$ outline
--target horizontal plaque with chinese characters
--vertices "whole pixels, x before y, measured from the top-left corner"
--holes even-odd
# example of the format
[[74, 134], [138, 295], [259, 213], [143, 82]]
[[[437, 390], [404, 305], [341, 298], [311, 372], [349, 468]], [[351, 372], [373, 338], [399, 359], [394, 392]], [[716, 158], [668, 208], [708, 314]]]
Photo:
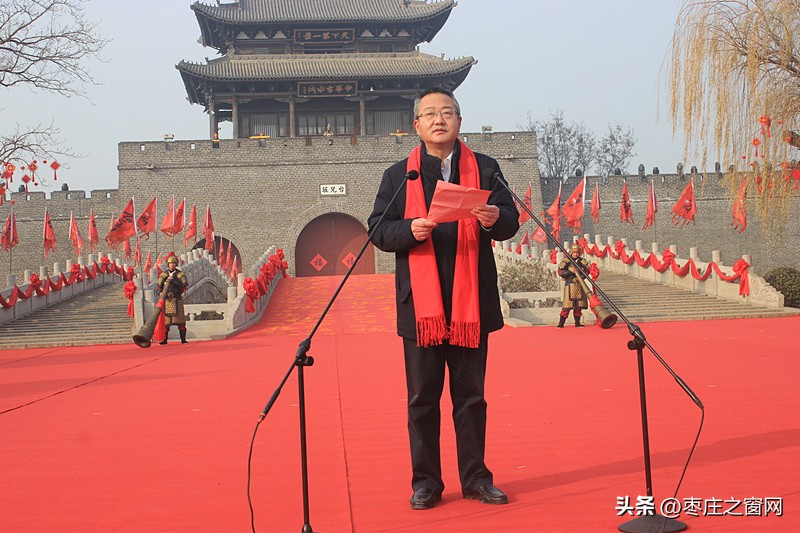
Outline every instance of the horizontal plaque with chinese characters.
[[294, 43], [312, 43], [316, 44], [321, 43], [347, 43], [354, 42], [355, 32], [355, 28], [345, 28], [341, 29], [294, 29]]
[[337, 96], [356, 96], [358, 89], [356, 81], [342, 81], [338, 82], [298, 82], [298, 96], [308, 97]]
[[347, 189], [345, 184], [329, 184], [327, 185], [320, 185], [320, 192], [321, 196], [347, 196]]

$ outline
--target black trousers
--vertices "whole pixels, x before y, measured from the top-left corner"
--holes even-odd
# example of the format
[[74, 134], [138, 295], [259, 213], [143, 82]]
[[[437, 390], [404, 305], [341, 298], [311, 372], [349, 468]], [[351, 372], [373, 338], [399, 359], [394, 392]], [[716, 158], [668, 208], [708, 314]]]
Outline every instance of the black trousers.
[[414, 340], [403, 339], [408, 397], [408, 425], [412, 466], [412, 486], [414, 490], [427, 487], [441, 492], [444, 488], [441, 472], [440, 449], [440, 428], [441, 422], [440, 401], [443, 390], [446, 366], [449, 374], [449, 385], [453, 409], [453, 418], [456, 436], [459, 475], [463, 494], [469, 494], [479, 487], [493, 482], [493, 476], [484, 463], [487, 405], [483, 395], [487, 356], [487, 335], [483, 335], [479, 348], [473, 349], [460, 347], [447, 344], [425, 348], [419, 348]]

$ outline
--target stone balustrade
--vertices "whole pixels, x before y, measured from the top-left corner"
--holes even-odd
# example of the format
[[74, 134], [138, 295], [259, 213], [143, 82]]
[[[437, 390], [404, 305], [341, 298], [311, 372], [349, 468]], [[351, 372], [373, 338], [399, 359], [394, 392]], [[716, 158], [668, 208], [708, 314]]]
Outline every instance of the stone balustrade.
[[[102, 264], [104, 256], [117, 267], [117, 273], [106, 273], [98, 272], [95, 278], [86, 277], [69, 285], [63, 284], [59, 290], [51, 290], [46, 294], [40, 295], [33, 292], [29, 298], [25, 299], [19, 298], [14, 305], [8, 308], [0, 305], [0, 323], [6, 323], [30, 314], [41, 309], [58, 303], [108, 283], [118, 283], [122, 281], [118, 272], [127, 270], [127, 265], [123, 263], [111, 253], [88, 254], [85, 264], [83, 257], [78, 257], [76, 264], [82, 267]], [[62, 264], [58, 262], [53, 263], [51, 275], [46, 265], [40, 265], [38, 271], [38, 277], [43, 281], [49, 280], [53, 283], [58, 283], [64, 273], [67, 277], [72, 270], [74, 261], [66, 260], [62, 270]], [[0, 293], [7, 301], [16, 289], [26, 294], [30, 288], [30, 281], [33, 270], [24, 270], [23, 280], [17, 280], [16, 276], [12, 274], [7, 275], [6, 287]], [[17, 283], [23, 281], [22, 285]]]
[[[681, 277], [669, 269], [659, 273], [653, 266], [642, 267], [635, 261], [628, 265], [620, 257], [614, 258], [610, 252], [602, 258], [584, 253], [585, 258], [590, 262], [596, 262], [601, 271], [609, 271], [724, 299], [745, 302], [763, 307], [778, 308], [784, 307], [784, 296], [761, 277], [749, 272], [749, 294], [744, 296], [739, 295], [739, 282], [728, 282], [723, 279], [713, 270], [706, 280], [696, 280], [691, 273]], [[522, 245], [517, 253], [518, 243], [509, 241], [495, 243], [494, 252], [498, 263], [511, 263], [542, 258], [549, 267], [555, 270], [563, 257], [561, 251], [557, 252], [555, 265], [551, 260], [551, 251], [538, 244]], [[680, 258], [677, 245], [669, 245], [668, 250], [675, 255], [674, 262], [682, 266], [690, 259], [699, 271], [705, 272], [712, 262], [726, 275], [730, 276], [734, 275], [733, 265], [724, 265], [719, 251], [711, 251], [711, 261], [701, 261], [697, 246], [688, 249], [689, 257]], [[652, 253], [659, 261], [663, 260], [663, 250], [658, 243], [651, 243], [649, 251], [645, 250], [642, 241], [636, 240], [632, 249], [628, 247], [628, 239], [618, 239], [625, 244], [625, 250], [629, 257], [635, 250], [644, 259]], [[590, 234], [583, 235], [590, 247], [593, 243], [600, 249], [606, 248], [601, 236], [596, 235], [592, 241]], [[608, 248], [614, 250], [617, 240], [612, 236], [607, 236], [606, 241]], [[750, 255], [740, 257], [750, 265], [751, 261]], [[563, 246], [567, 248], [572, 244], [566, 241]]]

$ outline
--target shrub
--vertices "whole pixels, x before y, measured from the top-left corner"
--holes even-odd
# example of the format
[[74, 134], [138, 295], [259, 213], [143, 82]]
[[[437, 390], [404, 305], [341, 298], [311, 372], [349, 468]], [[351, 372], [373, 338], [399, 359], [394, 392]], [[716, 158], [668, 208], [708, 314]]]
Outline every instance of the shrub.
[[505, 292], [537, 292], [558, 290], [561, 285], [554, 271], [549, 269], [543, 261], [539, 260], [501, 264], [499, 273], [501, 289]]
[[764, 275], [764, 279], [773, 287], [784, 295], [784, 304], [791, 307], [800, 308], [800, 270], [788, 267], [782, 267], [771, 270]]

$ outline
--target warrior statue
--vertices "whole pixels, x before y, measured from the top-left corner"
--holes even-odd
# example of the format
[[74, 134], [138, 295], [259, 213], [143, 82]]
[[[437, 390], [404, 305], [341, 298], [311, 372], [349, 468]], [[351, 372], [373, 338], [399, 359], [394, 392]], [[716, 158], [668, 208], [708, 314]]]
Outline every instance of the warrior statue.
[[177, 325], [180, 335], [181, 343], [187, 343], [186, 336], [187, 331], [186, 327], [185, 312], [182, 297], [188, 286], [188, 282], [184, 273], [177, 269], [178, 259], [176, 255], [172, 253], [166, 259], [168, 270], [162, 273], [158, 280], [158, 285], [160, 290], [164, 292], [165, 284], [169, 284], [165, 296], [164, 318], [166, 330], [166, 335], [163, 341], [158, 344], [167, 345], [167, 339], [171, 325]]
[[557, 327], [562, 329], [571, 309], [572, 311], [576, 327], [584, 327], [581, 322], [582, 310], [588, 308], [588, 298], [577, 278], [577, 275], [589, 275], [590, 265], [581, 255], [581, 246], [577, 243], [573, 243], [569, 250], [570, 255], [580, 267], [582, 273], [578, 274], [573, 265], [568, 258], [564, 258], [560, 263], [558, 267], [558, 274], [564, 279], [565, 283], [563, 298], [562, 309]]

